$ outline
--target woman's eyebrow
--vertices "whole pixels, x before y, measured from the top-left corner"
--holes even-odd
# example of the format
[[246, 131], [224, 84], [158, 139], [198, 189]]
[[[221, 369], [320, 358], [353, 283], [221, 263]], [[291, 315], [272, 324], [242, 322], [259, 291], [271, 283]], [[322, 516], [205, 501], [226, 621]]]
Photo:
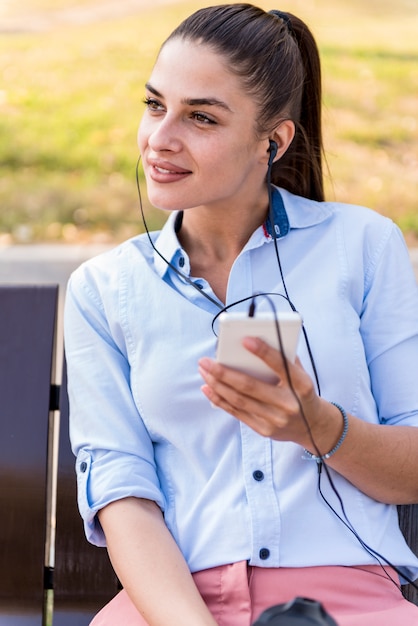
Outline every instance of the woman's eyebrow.
[[230, 107], [224, 102], [216, 98], [210, 97], [206, 98], [188, 98], [182, 99], [183, 103], [190, 106], [202, 106], [200, 105], [216, 106], [220, 107], [228, 111], [231, 111]]
[[[191, 106], [201, 106], [203, 105], [220, 107], [228, 111], [231, 111], [230, 107], [223, 101], [213, 97], [206, 97], [204, 98], [186, 98], [182, 99], [182, 103]], [[145, 88], [153, 94], [158, 97], [163, 98], [163, 95], [149, 83], [146, 83]]]
[[162, 97], [162, 94], [158, 92], [158, 90], [154, 88], [151, 84], [147, 82], [145, 85], [146, 90], [150, 91], [152, 93], [156, 96], [158, 97]]

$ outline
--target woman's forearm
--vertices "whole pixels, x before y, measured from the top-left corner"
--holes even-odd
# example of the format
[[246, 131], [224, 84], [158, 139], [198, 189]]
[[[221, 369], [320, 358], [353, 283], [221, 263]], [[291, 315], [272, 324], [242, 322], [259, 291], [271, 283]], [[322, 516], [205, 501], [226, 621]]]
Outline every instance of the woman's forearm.
[[[324, 461], [362, 491], [376, 500], [390, 504], [408, 504], [418, 502], [418, 428], [410, 426], [392, 426], [368, 423], [352, 415], [348, 415], [348, 429], [345, 437], [335, 453]], [[340, 410], [323, 399], [319, 399], [314, 403], [320, 409], [309, 415], [312, 435], [321, 455], [326, 455], [338, 443], [343, 427], [342, 416]], [[312, 453], [317, 455], [309, 435], [305, 433], [305, 441], [300, 443]]]
[[133, 603], [150, 626], [217, 626], [215, 621], [201, 598], [185, 561], [166, 526], [159, 507], [153, 502], [132, 497], [111, 503], [99, 512], [99, 519], [106, 537], [109, 555], [113, 566], [122, 584]]
[[346, 439], [339, 450], [327, 463], [365, 493], [379, 501], [394, 504], [408, 504], [418, 502], [418, 428], [407, 426], [389, 426], [369, 424], [353, 416], [349, 416], [349, 426]]

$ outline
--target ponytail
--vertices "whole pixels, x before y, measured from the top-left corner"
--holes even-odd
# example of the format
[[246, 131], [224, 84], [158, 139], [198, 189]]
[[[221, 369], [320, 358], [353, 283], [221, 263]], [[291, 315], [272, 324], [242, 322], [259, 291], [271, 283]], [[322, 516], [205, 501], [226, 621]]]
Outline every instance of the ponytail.
[[321, 68], [318, 48], [312, 34], [303, 21], [291, 14], [287, 13], [288, 26], [299, 48], [304, 70], [304, 77], [300, 105], [299, 119], [295, 121], [296, 131], [294, 139], [285, 155], [273, 166], [272, 175], [273, 183], [287, 189], [293, 193], [318, 201], [324, 201], [323, 168], [322, 108]]

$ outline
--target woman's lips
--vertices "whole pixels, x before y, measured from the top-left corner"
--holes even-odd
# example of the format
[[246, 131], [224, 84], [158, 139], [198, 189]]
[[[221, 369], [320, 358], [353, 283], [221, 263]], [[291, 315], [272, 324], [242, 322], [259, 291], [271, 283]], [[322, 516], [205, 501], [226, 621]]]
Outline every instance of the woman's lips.
[[159, 161], [149, 160], [148, 164], [150, 168], [149, 173], [152, 180], [161, 183], [167, 183], [179, 181], [191, 174], [191, 171], [180, 167], [165, 161]]

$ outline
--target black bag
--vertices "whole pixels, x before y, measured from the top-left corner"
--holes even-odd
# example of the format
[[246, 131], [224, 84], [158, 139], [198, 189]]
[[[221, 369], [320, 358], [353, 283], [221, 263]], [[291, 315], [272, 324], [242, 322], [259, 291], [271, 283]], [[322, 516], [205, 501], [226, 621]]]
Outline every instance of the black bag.
[[327, 613], [319, 602], [307, 598], [298, 597], [287, 603], [273, 606], [263, 612], [253, 626], [338, 626], [334, 619]]

